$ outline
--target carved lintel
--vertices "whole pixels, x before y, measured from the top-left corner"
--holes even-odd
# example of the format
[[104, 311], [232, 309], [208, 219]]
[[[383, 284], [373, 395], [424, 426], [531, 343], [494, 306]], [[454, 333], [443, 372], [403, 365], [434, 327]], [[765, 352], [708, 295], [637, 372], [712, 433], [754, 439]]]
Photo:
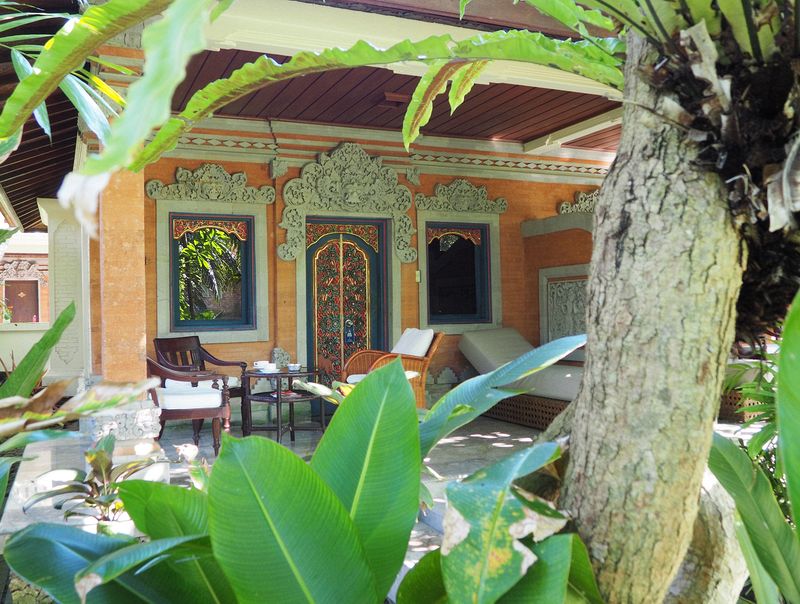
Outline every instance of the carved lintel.
[[579, 213], [593, 213], [595, 209], [599, 196], [599, 188], [588, 193], [584, 192], [577, 192], [574, 197], [574, 201], [570, 202], [566, 201], [559, 204], [558, 209], [558, 214]]
[[306, 216], [318, 210], [351, 214], [367, 214], [384, 216], [392, 219], [393, 237], [395, 252], [402, 262], [414, 262], [418, 254], [410, 244], [412, 234], [416, 232], [407, 213], [411, 205], [411, 194], [408, 188], [398, 184], [396, 170], [382, 165], [380, 158], [371, 158], [359, 144], [347, 142], [340, 144], [332, 153], [321, 153], [318, 161], [304, 165], [300, 177], [290, 180], [283, 188], [283, 198], [286, 205], [279, 226], [287, 231], [286, 242], [279, 246], [278, 255], [281, 259], [289, 261], [296, 259], [305, 248], [305, 226]]
[[270, 174], [271, 178], [275, 179], [283, 176], [287, 173], [288, 169], [288, 163], [286, 160], [276, 157], [269, 161], [270, 170]]
[[153, 199], [204, 201], [261, 204], [272, 204], [275, 200], [275, 189], [270, 186], [262, 186], [258, 188], [251, 186], [247, 186], [247, 176], [243, 172], [230, 174], [221, 165], [208, 163], [200, 166], [196, 171], [178, 167], [176, 171], [176, 182], [166, 185], [158, 180], [152, 180], [146, 183], [146, 194]]
[[8, 280], [37, 280], [42, 286], [46, 285], [48, 280], [47, 273], [40, 269], [37, 263], [25, 260], [15, 260], [0, 265], [0, 282]]
[[506, 211], [508, 206], [507, 201], [503, 198], [498, 198], [490, 201], [485, 186], [476, 186], [464, 179], [456, 179], [447, 185], [437, 183], [434, 196], [427, 196], [420, 193], [416, 194], [415, 202], [417, 209], [450, 212], [475, 213], [502, 213]]

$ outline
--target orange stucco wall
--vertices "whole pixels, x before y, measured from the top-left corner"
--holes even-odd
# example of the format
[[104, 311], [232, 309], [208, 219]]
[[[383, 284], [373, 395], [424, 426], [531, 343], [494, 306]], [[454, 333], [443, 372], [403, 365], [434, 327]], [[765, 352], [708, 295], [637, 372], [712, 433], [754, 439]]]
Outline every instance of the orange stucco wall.
[[[580, 231], [570, 231], [550, 236], [524, 239], [519, 228], [522, 221], [555, 215], [558, 202], [573, 199], [575, 192], [590, 190], [594, 187], [468, 177], [473, 184], [485, 186], [490, 199], [505, 197], [509, 208], [500, 218], [501, 249], [502, 324], [516, 328], [531, 342], [538, 342], [538, 268], [590, 262], [591, 235]], [[223, 162], [217, 161], [230, 173], [245, 172], [249, 186], [273, 185], [276, 189], [276, 203], [266, 206], [268, 251], [269, 340], [263, 342], [212, 344], [207, 347], [221, 358], [251, 361], [268, 357], [274, 345], [280, 346], [296, 357], [296, 302], [295, 263], [278, 260], [276, 247], [285, 240], [285, 231], [277, 226], [284, 207], [281, 193], [286, 182], [299, 176], [299, 169], [293, 168], [275, 181], [269, 177], [266, 164]], [[145, 197], [145, 291], [137, 302], [145, 305], [147, 350], [152, 355], [152, 339], [157, 335], [156, 280], [156, 225], [155, 202]], [[403, 328], [420, 324], [419, 291], [415, 273], [419, 268], [417, 263], [401, 264], [401, 324]], [[173, 184], [177, 167], [195, 169], [207, 162], [203, 160], [163, 159], [146, 169], [144, 181], [156, 179]], [[468, 365], [458, 350], [458, 336], [448, 336], [430, 369], [434, 375], [445, 366], [461, 373]], [[411, 185], [400, 172], [397, 179], [414, 193], [433, 195], [436, 183], [451, 183], [457, 177], [440, 175], [423, 175], [419, 185]], [[92, 295], [93, 341], [97, 341], [97, 317], [101, 315], [98, 296]], [[96, 247], [92, 244], [92, 293], [100, 289], [96, 268]], [[103, 362], [98, 345], [94, 345], [94, 369], [98, 372]], [[416, 213], [412, 207], [410, 214], [416, 227]], [[410, 244], [416, 249], [416, 236]]]

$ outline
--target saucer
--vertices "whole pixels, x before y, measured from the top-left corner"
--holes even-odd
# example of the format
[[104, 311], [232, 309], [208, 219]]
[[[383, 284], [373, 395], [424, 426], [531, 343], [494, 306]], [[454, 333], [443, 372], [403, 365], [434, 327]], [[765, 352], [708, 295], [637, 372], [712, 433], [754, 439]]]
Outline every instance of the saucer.
[[260, 369], [256, 368], [255, 371], [259, 373], [268, 374], [272, 374], [277, 373], [280, 371], [276, 368], [277, 369]]

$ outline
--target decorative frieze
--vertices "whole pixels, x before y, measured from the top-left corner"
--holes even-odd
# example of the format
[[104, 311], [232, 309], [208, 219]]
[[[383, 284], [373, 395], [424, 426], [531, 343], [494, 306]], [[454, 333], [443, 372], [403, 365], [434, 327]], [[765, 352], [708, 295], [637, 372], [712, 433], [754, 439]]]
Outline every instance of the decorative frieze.
[[485, 186], [478, 187], [464, 179], [456, 179], [447, 185], [441, 184], [436, 184], [434, 196], [427, 196], [421, 193], [416, 195], [415, 202], [417, 209], [447, 212], [474, 213], [502, 213], [506, 211], [508, 206], [507, 201], [503, 198], [498, 198], [490, 201]]
[[607, 167], [590, 164], [579, 164], [572, 162], [564, 162], [552, 161], [548, 162], [520, 160], [513, 158], [491, 157], [462, 154], [458, 155], [434, 154], [418, 154], [411, 154], [411, 160], [415, 162], [455, 166], [457, 165], [466, 166], [506, 168], [567, 174], [605, 176], [608, 171]]
[[559, 204], [558, 209], [559, 214], [582, 213], [593, 213], [595, 209], [599, 196], [600, 188], [588, 193], [584, 192], [579, 192], [575, 193], [573, 202], [566, 201]]
[[41, 270], [37, 263], [24, 260], [16, 260], [0, 265], [0, 283], [9, 280], [37, 280], [40, 285], [46, 285], [48, 280], [47, 273]]
[[178, 167], [176, 171], [176, 183], [165, 185], [161, 180], [152, 180], [146, 183], [146, 194], [154, 200], [171, 200], [204, 201], [257, 204], [272, 204], [275, 200], [275, 188], [266, 185], [259, 187], [247, 186], [247, 176], [243, 172], [230, 174], [221, 165], [209, 163], [201, 165], [196, 171]]
[[415, 231], [407, 212], [411, 206], [411, 193], [407, 187], [398, 184], [396, 170], [383, 166], [380, 158], [371, 158], [359, 144], [349, 142], [340, 144], [332, 153], [320, 153], [318, 161], [304, 165], [300, 177], [287, 182], [283, 191], [283, 198], [286, 205], [279, 226], [287, 231], [286, 242], [278, 247], [278, 256], [285, 261], [295, 260], [305, 249], [306, 216], [318, 212], [356, 216], [363, 215], [382, 216], [392, 219], [394, 251], [402, 262], [414, 262], [418, 254], [410, 245], [411, 236]]

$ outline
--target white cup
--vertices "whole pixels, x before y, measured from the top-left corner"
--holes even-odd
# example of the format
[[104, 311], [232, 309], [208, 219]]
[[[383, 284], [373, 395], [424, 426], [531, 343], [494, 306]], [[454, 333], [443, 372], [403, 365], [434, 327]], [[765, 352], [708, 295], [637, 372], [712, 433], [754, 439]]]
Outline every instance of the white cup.
[[272, 364], [269, 361], [265, 360], [254, 361], [253, 365], [255, 368], [260, 369]]
[[289, 371], [295, 372], [300, 371], [301, 367], [301, 363], [289, 363], [287, 366]]

